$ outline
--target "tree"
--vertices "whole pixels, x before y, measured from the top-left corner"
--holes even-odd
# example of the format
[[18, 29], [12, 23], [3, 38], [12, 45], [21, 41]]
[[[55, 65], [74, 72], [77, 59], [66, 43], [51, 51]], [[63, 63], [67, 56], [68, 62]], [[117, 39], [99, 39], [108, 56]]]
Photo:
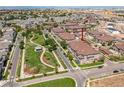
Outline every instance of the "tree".
[[3, 36], [3, 33], [1, 29], [0, 32], [0, 37]]
[[57, 49], [57, 45], [55, 41], [53, 40], [55, 39], [48, 38], [45, 42], [46, 46], [47, 44], [48, 46], [49, 51], [52, 51]]
[[26, 32], [22, 32], [22, 36], [25, 37], [26, 36]]
[[60, 44], [64, 49], [67, 49], [67, 45], [66, 41], [61, 41]]
[[48, 38], [48, 34], [45, 34], [45, 37]]
[[74, 60], [73, 59], [73, 57], [71, 53], [69, 52], [68, 51], [67, 55], [70, 61]]
[[56, 23], [53, 24], [54, 27], [58, 27], [58, 24]]
[[15, 27], [17, 32], [23, 31], [22, 30], [21, 26], [16, 25], [13, 27]]
[[25, 42], [21, 41], [19, 47], [21, 48], [19, 49], [24, 49], [24, 43]]
[[58, 70], [58, 66], [56, 64], [55, 69], [55, 73], [56, 73], [60, 72]]

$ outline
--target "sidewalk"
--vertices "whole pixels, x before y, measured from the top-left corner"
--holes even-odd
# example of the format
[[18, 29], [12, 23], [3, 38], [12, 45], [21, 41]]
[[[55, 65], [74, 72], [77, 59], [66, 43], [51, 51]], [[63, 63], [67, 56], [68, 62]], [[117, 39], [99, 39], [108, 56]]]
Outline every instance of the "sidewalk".
[[64, 68], [61, 63], [54, 51], [52, 51], [52, 52], [60, 66], [59, 66], [58, 70], [59, 68], [59, 71], [64, 71]]
[[[23, 49], [22, 53], [23, 51], [22, 55], [22, 59], [21, 66], [20, 78], [24, 77], [24, 68], [25, 56], [25, 49]], [[26, 41], [26, 37], [24, 37], [24, 46], [25, 48]]]

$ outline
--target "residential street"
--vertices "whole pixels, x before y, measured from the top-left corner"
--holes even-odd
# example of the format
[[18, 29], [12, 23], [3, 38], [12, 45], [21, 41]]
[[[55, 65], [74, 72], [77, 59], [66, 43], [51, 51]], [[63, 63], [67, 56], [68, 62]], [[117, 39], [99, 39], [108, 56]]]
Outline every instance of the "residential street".
[[68, 61], [67, 56], [66, 58], [62, 49], [61, 51], [59, 47], [56, 51], [57, 53], [62, 59], [64, 63], [67, 67], [68, 71], [74, 71], [72, 65], [71, 66], [69, 59]]
[[11, 70], [10, 73], [10, 77], [9, 78], [11, 83], [15, 81], [14, 80], [16, 77], [16, 73], [18, 64], [20, 57], [20, 53], [21, 51], [19, 47], [19, 44], [22, 39], [21, 34], [19, 33], [16, 38], [15, 45], [14, 44], [15, 47], [13, 55], [11, 60], [12, 64]]
[[[85, 85], [85, 81], [89, 78], [101, 77], [103, 75], [108, 74], [112, 74], [114, 70], [118, 70], [122, 68], [124, 68], [124, 64], [122, 63], [123, 64], [118, 64], [114, 65], [110, 66], [112, 65], [108, 66], [106, 66], [100, 69], [96, 68], [84, 70], [76, 70], [72, 72], [69, 72], [61, 74], [49, 76], [38, 78], [34, 79], [21, 82], [17, 82], [13, 84], [14, 87], [23, 86], [29, 85], [35, 83], [47, 81], [61, 78], [69, 77], [75, 79], [76, 83], [77, 83], [77, 87], [84, 87]], [[8, 86], [10, 85], [7, 84], [2, 87]]]

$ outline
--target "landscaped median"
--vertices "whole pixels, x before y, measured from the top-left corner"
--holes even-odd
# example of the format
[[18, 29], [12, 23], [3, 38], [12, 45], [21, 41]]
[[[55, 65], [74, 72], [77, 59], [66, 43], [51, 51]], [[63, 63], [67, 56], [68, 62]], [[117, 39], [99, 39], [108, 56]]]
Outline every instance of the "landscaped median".
[[75, 81], [71, 78], [64, 78], [60, 79], [52, 80], [49, 81], [37, 83], [26, 86], [28, 87], [75, 87], [76, 85]]
[[81, 67], [81, 69], [85, 69], [94, 68], [100, 66], [101, 66], [105, 63], [102, 61], [98, 61], [96, 62], [85, 64], [78, 64], [79, 67]]

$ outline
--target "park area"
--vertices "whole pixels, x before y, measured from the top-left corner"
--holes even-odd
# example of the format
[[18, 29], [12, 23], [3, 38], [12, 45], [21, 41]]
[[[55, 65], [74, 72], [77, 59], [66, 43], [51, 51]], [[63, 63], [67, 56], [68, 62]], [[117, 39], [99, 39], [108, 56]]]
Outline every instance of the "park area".
[[74, 80], [70, 78], [61, 78], [63, 79], [58, 79], [44, 82], [34, 84], [26, 86], [29, 87], [75, 87], [76, 85]]
[[[26, 47], [25, 48], [26, 52], [25, 57], [25, 63], [24, 72], [28, 74], [34, 74], [45, 73], [49, 72], [54, 71], [54, 69], [49, 67], [45, 65], [40, 61], [40, 57], [42, 52], [36, 52], [35, 53], [34, 48], [37, 46], [35, 45], [30, 42], [30, 38], [29, 38], [26, 43]], [[44, 45], [45, 42], [43, 37], [44, 36], [40, 35], [34, 33], [35, 35], [35, 39], [34, 37], [33, 41], [39, 44]]]
[[104, 77], [100, 79], [95, 79], [97, 80], [93, 79], [95, 80], [90, 80], [88, 83], [89, 86], [92, 87], [124, 87], [124, 74], [117, 74], [115, 75]]

